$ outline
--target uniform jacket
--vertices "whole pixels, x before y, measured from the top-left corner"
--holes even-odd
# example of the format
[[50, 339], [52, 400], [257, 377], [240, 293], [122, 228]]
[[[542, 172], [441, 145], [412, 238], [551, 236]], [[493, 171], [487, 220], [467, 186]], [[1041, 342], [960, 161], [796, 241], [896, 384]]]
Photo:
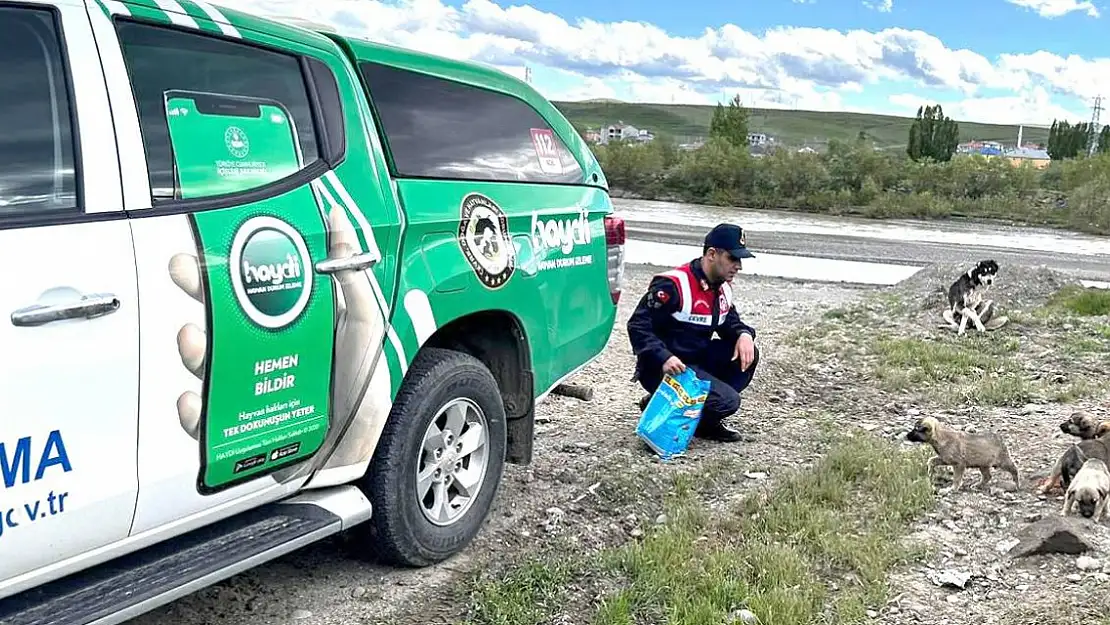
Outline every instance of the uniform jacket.
[[674, 269], [654, 276], [647, 292], [641, 299], [627, 324], [629, 339], [638, 362], [637, 372], [641, 366], [659, 369], [673, 354], [687, 364], [696, 364], [702, 361], [714, 333], [730, 345], [734, 345], [741, 333], [747, 333], [754, 339], [756, 335], [755, 329], [741, 321], [733, 304], [733, 292], [730, 284], [726, 282], [715, 288], [710, 285], [701, 267], [699, 258]]

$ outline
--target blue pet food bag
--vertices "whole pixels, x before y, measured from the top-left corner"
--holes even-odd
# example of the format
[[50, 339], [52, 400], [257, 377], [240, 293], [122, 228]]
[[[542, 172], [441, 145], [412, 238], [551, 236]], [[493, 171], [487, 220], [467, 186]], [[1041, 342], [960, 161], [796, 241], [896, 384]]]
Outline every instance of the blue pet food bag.
[[647, 405], [639, 421], [636, 431], [637, 435], [665, 461], [685, 452], [697, 426], [710, 388], [710, 382], [698, 378], [692, 369], [688, 368], [676, 376], [666, 375]]

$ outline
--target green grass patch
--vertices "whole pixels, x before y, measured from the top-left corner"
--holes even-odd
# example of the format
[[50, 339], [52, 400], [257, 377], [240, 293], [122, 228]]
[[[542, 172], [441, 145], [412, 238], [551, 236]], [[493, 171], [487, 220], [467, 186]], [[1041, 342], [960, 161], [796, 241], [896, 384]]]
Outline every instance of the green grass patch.
[[1017, 406], [1028, 402], [1036, 395], [1036, 388], [1024, 374], [1016, 355], [1020, 347], [1017, 339], [991, 336], [966, 335], [957, 339], [950, 338], [936, 339], [877, 337], [870, 346], [875, 358], [871, 371], [885, 390], [892, 392], [918, 391], [945, 405], [964, 403], [994, 406]]
[[568, 585], [581, 573], [580, 562], [572, 558], [562, 559], [550, 555], [546, 557], [535, 556], [495, 581], [480, 578], [472, 582], [471, 613], [466, 623], [488, 625], [541, 625], [549, 622], [549, 616], [558, 611], [565, 598]]
[[1110, 290], [1086, 288], [1074, 285], [1069, 285], [1056, 292], [1045, 307], [1049, 310], [1061, 310], [1073, 315], [1088, 317], [1110, 315]]
[[470, 624], [519, 623], [555, 622], [557, 615], [570, 618], [569, 622], [597, 625], [664, 623], [671, 625], [721, 625], [735, 609], [748, 608], [766, 625], [841, 624], [865, 622], [867, 610], [880, 607], [888, 598], [887, 576], [892, 568], [924, 557], [924, 553], [900, 543], [909, 522], [932, 507], [935, 493], [925, 473], [926, 452], [906, 454], [889, 442], [869, 435], [834, 438], [830, 450], [813, 468], [786, 474], [765, 492], [754, 493], [719, 514], [709, 511], [688, 484], [678, 486], [667, 501], [668, 523], [649, 529], [643, 539], [579, 559], [578, 571], [590, 570], [591, 587], [575, 589], [576, 597], [595, 597], [571, 615], [555, 604], [572, 599], [558, 590], [559, 584], [567, 584], [570, 556], [550, 557], [539, 564], [531, 562], [498, 580], [488, 580], [474, 589]]

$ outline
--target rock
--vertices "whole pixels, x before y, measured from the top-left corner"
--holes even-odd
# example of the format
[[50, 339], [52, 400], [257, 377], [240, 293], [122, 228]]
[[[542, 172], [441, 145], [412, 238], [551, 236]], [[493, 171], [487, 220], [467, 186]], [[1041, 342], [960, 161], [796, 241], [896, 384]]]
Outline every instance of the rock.
[[560, 482], [566, 484], [570, 484], [575, 483], [578, 479], [577, 473], [573, 472], [569, 470], [564, 470], [557, 475], [556, 479]]
[[1039, 405], [1035, 404], [1027, 404], [1022, 408], [1021, 413], [1023, 415], [1030, 415], [1038, 413], [1043, 411], [1043, 407]]
[[1083, 571], [1092, 571], [1100, 569], [1102, 565], [1098, 559], [1084, 555], [1076, 559], [1076, 567]]
[[938, 586], [945, 586], [964, 589], [972, 576], [970, 572], [946, 570], [934, 572], [929, 575], [931, 581]]
[[737, 623], [752, 624], [759, 623], [758, 617], [752, 612], [746, 609], [738, 609], [731, 613], [729, 618], [731, 623]]
[[878, 611], [873, 610], [869, 609], [864, 613], [870, 618], [877, 618], [879, 615]]
[[292, 620], [303, 620], [312, 617], [312, 612], [302, 609], [298, 609], [293, 612], [291, 616]]
[[999, 553], [1004, 554], [1020, 543], [1020, 540], [1016, 538], [1010, 538], [999, 542], [996, 546], [996, 551]]
[[768, 474], [764, 472], [746, 472], [745, 475], [748, 479], [759, 480], [764, 480], [768, 478]]
[[1083, 576], [1079, 574], [1070, 574], [1065, 578], [1070, 582], [1077, 583], [1083, 580]]
[[643, 532], [641, 529], [637, 528], [632, 528], [634, 529], [630, 530], [629, 535], [634, 538], [639, 538], [643, 536]]
[[368, 592], [366, 588], [362, 587], [355, 587], [351, 593], [352, 598], [359, 599], [365, 596]]
[[662, 525], [666, 524], [668, 520], [668, 516], [665, 514], [661, 514], [656, 517], [655, 522], [658, 525]]
[[1088, 537], [1095, 529], [1094, 523], [1084, 518], [1053, 515], [1028, 526], [1021, 531], [1018, 544], [1014, 545], [1007, 553], [1012, 558], [1016, 558], [1034, 555], [1058, 553], [1076, 555], [1095, 549]]

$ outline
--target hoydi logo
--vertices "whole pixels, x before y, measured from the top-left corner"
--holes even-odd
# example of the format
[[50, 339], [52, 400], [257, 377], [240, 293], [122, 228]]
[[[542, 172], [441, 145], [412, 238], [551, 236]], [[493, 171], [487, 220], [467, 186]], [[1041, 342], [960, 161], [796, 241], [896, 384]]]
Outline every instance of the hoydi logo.
[[560, 220], [556, 219], [541, 220], [537, 213], [533, 212], [531, 230], [534, 247], [557, 248], [565, 254], [569, 254], [577, 244], [590, 244], [592, 236], [587, 212], [583, 209], [577, 218]]
[[[282, 284], [288, 280], [299, 278], [302, 272], [300, 260], [290, 251], [286, 254], [284, 262], [265, 265], [254, 265], [247, 259], [242, 261], [242, 269], [247, 287], [248, 294], [259, 291], [256, 287], [252, 289], [252, 285], [259, 283], [268, 283], [276, 286]], [[286, 240], [292, 248], [291, 241]]]
[[244, 131], [234, 125], [226, 129], [224, 137], [225, 141], [225, 145], [231, 155], [237, 158], [245, 158], [249, 152], [249, 141]]
[[261, 326], [272, 329], [281, 328], [293, 322], [307, 306], [311, 294], [312, 272], [305, 269], [311, 261], [304, 239], [291, 225], [274, 217], [260, 216], [249, 219], [240, 227], [233, 241], [229, 261], [233, 289], [241, 308], [250, 319]]

